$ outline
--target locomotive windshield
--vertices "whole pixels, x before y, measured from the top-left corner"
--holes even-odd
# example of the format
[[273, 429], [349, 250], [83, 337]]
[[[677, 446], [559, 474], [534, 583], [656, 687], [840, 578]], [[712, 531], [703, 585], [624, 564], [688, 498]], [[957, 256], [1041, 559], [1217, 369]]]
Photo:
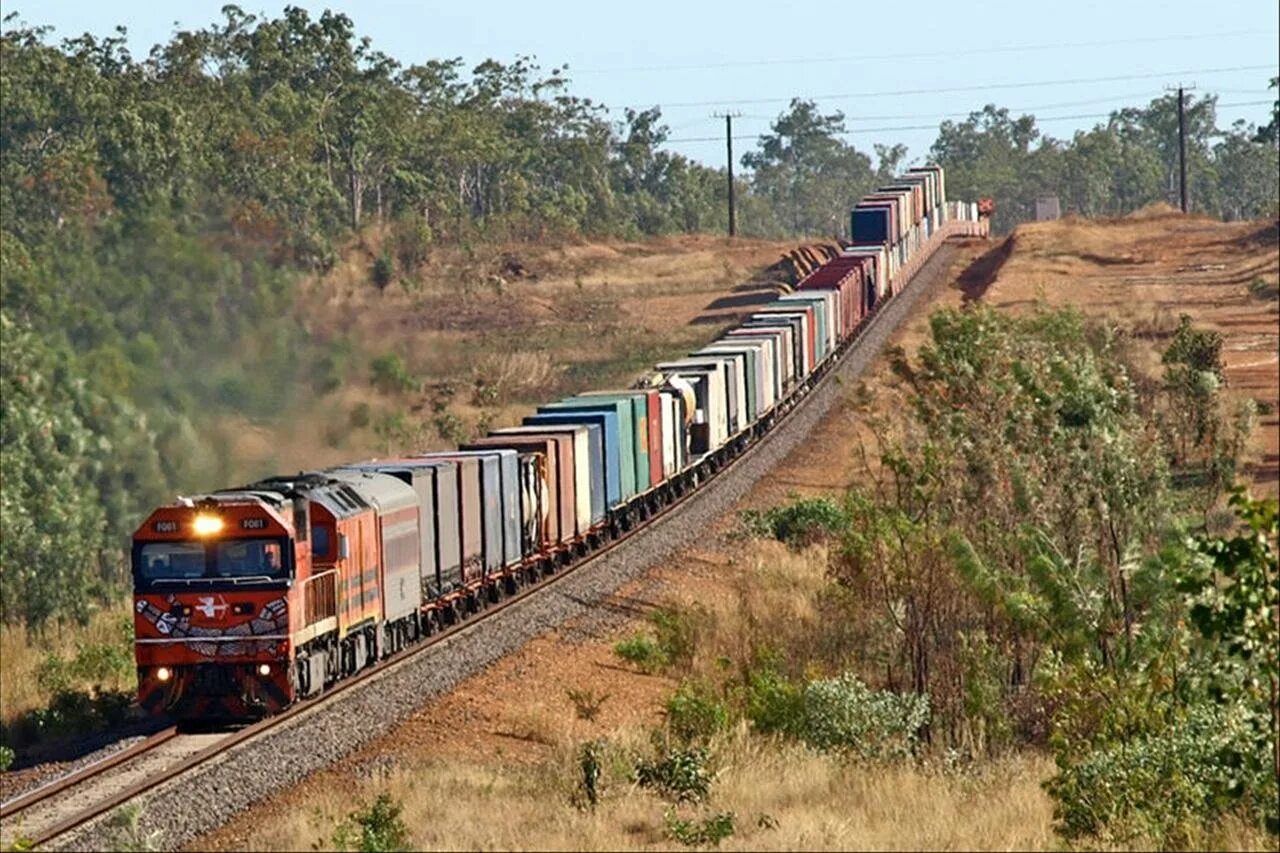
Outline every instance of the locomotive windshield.
[[134, 569], [136, 578], [143, 583], [196, 582], [222, 579], [233, 580], [276, 580], [288, 577], [292, 568], [284, 539], [226, 539], [207, 542], [150, 542], [134, 547]]

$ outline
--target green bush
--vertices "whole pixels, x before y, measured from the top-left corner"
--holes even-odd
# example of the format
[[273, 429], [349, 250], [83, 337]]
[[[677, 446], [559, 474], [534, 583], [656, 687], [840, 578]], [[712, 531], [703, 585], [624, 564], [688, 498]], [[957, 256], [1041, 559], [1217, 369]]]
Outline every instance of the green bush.
[[700, 613], [691, 610], [674, 608], [659, 608], [651, 613], [649, 618], [654, 627], [657, 643], [667, 666], [687, 666], [691, 664], [694, 651], [696, 647]]
[[805, 687], [803, 696], [804, 714], [803, 741], [822, 750], [850, 751], [864, 758], [881, 759], [906, 757], [914, 753], [920, 732], [929, 719], [928, 696], [871, 690], [850, 672], [835, 678], [811, 682]]
[[648, 788], [675, 802], [699, 802], [705, 800], [709, 794], [713, 777], [708, 767], [708, 753], [704, 748], [693, 747], [665, 750], [653, 760], [643, 759], [637, 762], [635, 772], [636, 782], [643, 787]]
[[401, 357], [394, 353], [388, 353], [374, 359], [371, 363], [371, 383], [380, 391], [387, 394], [398, 394], [416, 390], [418, 386]]
[[755, 535], [772, 537], [794, 548], [798, 548], [840, 536], [850, 523], [849, 512], [829, 497], [796, 499], [789, 504], [762, 511], [748, 510], [743, 515], [744, 525]]
[[0, 772], [7, 772], [12, 765], [15, 758], [14, 750], [7, 746], [0, 745]]
[[614, 653], [620, 658], [636, 666], [645, 672], [650, 673], [657, 672], [667, 664], [667, 660], [657, 642], [649, 636], [637, 632], [632, 636], [618, 642], [614, 645]]
[[771, 667], [765, 667], [751, 672], [746, 679], [745, 690], [745, 714], [755, 730], [762, 733], [772, 733], [799, 736], [804, 727], [804, 688], [790, 681]]
[[1256, 823], [1269, 824], [1275, 832], [1278, 791], [1269, 760], [1253, 763], [1246, 758], [1255, 751], [1253, 737], [1255, 728], [1247, 713], [1206, 704], [1193, 708], [1187, 719], [1158, 733], [1107, 743], [1075, 761], [1059, 752], [1059, 773], [1045, 785], [1054, 800], [1059, 830], [1068, 840], [1091, 837], [1118, 843], [1139, 842], [1181, 847], [1196, 843], [1199, 832], [1239, 806]]
[[372, 278], [375, 285], [380, 291], [385, 289], [394, 280], [395, 267], [394, 260], [390, 253], [385, 251], [376, 257], [372, 266]]
[[698, 821], [682, 819], [669, 811], [663, 816], [668, 836], [682, 845], [691, 847], [708, 846], [716, 846], [723, 840], [733, 835], [735, 830], [735, 816], [733, 812], [721, 812]]
[[711, 686], [701, 681], [685, 681], [666, 702], [667, 724], [673, 735], [683, 742], [688, 743], [708, 740], [728, 726], [729, 712], [725, 705], [715, 696]]
[[334, 847], [340, 850], [356, 850], [362, 853], [386, 853], [411, 849], [408, 829], [401, 816], [404, 807], [387, 793], [383, 792], [378, 794], [373, 803], [368, 807], [354, 811], [336, 828], [333, 838]]

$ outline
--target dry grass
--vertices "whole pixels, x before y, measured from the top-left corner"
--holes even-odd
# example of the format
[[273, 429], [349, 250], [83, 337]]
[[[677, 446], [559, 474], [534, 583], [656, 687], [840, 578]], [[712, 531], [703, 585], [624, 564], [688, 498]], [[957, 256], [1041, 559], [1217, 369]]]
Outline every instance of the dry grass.
[[[731, 810], [735, 815], [736, 833], [720, 846], [726, 850], [787, 849], [1050, 849], [1056, 846], [1051, 828], [1052, 805], [1038, 782], [1050, 770], [1047, 760], [1036, 757], [1013, 758], [969, 775], [916, 767], [857, 766], [799, 748], [774, 744], [737, 730], [716, 746], [719, 773], [708, 804], [700, 809], [680, 808], [687, 817]], [[594, 811], [580, 807], [575, 793], [579, 773], [574, 752], [566, 748], [556, 759], [527, 767], [453, 761], [378, 769], [341, 790], [335, 788], [310, 801], [310, 812], [296, 812], [261, 829], [248, 843], [255, 849], [328, 849], [335, 826], [359, 803], [368, 803], [384, 790], [402, 803], [413, 849], [522, 849], [637, 850], [678, 847], [666, 834], [663, 815], [671, 806], [627, 781], [623, 768], [606, 764], [600, 804]]]
[[[42, 663], [51, 655], [56, 654], [68, 659], [74, 657], [78, 645], [109, 644], [119, 641], [119, 627], [121, 620], [129, 617], [131, 610], [128, 600], [122, 600], [113, 606], [95, 611], [86, 627], [50, 625], [41, 635], [28, 634], [21, 626], [0, 625], [0, 721], [7, 725], [26, 712], [47, 706], [53, 696], [38, 683], [37, 674]], [[83, 684], [71, 686], [87, 690], [96, 686], [117, 690], [131, 690], [134, 686], [134, 679], [112, 679], [103, 685]]]

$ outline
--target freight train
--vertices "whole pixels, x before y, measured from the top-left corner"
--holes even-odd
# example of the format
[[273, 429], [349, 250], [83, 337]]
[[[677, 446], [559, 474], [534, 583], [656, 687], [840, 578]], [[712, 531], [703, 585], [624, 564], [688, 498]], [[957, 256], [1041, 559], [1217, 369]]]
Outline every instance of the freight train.
[[852, 243], [833, 259], [713, 342], [686, 356], [659, 364], [633, 388], [582, 394], [542, 406], [518, 427], [499, 429], [454, 451], [424, 453], [260, 480], [244, 486], [176, 500], [150, 513], [132, 540], [138, 698], [145, 711], [185, 719], [250, 719], [279, 711], [552, 575], [636, 527], [692, 491], [773, 427], [835, 362], [872, 314], [898, 291], [947, 236], [985, 234], [975, 205], [947, 202], [941, 167], [914, 168], [860, 202], [851, 212]]

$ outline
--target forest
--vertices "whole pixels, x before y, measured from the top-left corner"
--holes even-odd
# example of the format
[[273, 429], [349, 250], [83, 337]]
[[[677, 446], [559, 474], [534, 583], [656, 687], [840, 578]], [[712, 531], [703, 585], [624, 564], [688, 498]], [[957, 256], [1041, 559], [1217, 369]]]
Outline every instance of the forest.
[[[0, 616], [9, 625], [80, 620], [123, 588], [122, 546], [143, 510], [177, 491], [219, 484], [225, 452], [201, 428], [201, 413], [213, 407], [265, 422], [286, 417], [294, 388], [313, 382], [312, 367], [326, 355], [298, 321], [297, 282], [333, 267], [350, 240], [372, 226], [390, 230], [392, 248], [374, 263], [374, 281], [424, 263], [437, 246], [718, 232], [727, 226], [725, 173], [668, 151], [660, 107], [613, 116], [604, 106], [574, 95], [565, 68], [543, 69], [527, 57], [463, 67], [459, 59], [404, 66], [357, 35], [350, 17], [289, 7], [278, 17], [260, 17], [228, 5], [220, 22], [176, 35], [141, 58], [130, 55], [123, 35], [64, 38], [8, 15], [0, 42], [0, 256], [3, 393]], [[1105, 123], [1065, 141], [1043, 135], [1032, 117], [988, 105], [961, 122], [943, 122], [927, 158], [945, 165], [953, 197], [994, 196], [1002, 230], [1026, 218], [1037, 193], [1056, 191], [1070, 213], [1114, 216], [1166, 198], [1175, 164], [1174, 102], [1167, 97], [1114, 113]], [[739, 221], [745, 234], [829, 238], [844, 234], [850, 204], [908, 160], [903, 146], [878, 145], [868, 154], [843, 141], [844, 117], [797, 98], [742, 160]], [[1275, 215], [1278, 108], [1267, 127], [1216, 127], [1214, 95], [1193, 99], [1189, 114], [1191, 185], [1196, 211], [1229, 219]]]

